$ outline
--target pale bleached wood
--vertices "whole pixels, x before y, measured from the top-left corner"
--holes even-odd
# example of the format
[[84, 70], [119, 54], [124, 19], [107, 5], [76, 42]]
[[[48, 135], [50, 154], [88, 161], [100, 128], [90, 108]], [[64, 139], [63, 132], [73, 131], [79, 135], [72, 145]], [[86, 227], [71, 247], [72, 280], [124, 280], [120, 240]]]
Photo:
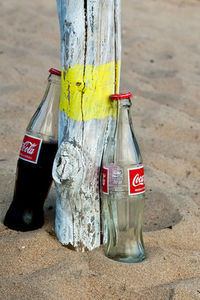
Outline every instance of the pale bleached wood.
[[[116, 119], [111, 116], [96, 119], [84, 120], [84, 113], [82, 120], [74, 120], [67, 115], [68, 114], [60, 110], [59, 115], [59, 149], [54, 164], [53, 171], [53, 175], [57, 190], [56, 213], [56, 233], [61, 243], [79, 251], [92, 250], [100, 245], [100, 214], [99, 181], [99, 172], [106, 135], [115, 128]], [[62, 68], [67, 71], [75, 65], [82, 65], [82, 71], [83, 75], [82, 84], [86, 86], [85, 70], [86, 66], [101, 66], [114, 61], [113, 72], [113, 83], [110, 89], [110, 94], [117, 92], [116, 73], [116, 69], [117, 63], [120, 59], [121, 50], [120, 31], [120, 0], [81, 0], [77, 1], [71, 0], [57, 0], [58, 12], [60, 24], [61, 40], [61, 50]], [[84, 93], [82, 93], [83, 100], [84, 102]]]

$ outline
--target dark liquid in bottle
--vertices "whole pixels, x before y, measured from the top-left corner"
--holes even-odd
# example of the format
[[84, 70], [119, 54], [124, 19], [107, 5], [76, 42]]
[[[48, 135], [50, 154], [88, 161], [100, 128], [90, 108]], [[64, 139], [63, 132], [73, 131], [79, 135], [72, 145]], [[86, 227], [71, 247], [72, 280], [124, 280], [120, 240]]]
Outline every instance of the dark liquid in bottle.
[[54, 158], [56, 154], [57, 150], [57, 143], [47, 143], [43, 142], [41, 147], [37, 164], [32, 163], [18, 158], [15, 188], [13, 200], [9, 208], [5, 217], [4, 224], [8, 227], [15, 230], [21, 231], [25, 231], [34, 230], [40, 228], [44, 223], [44, 213], [43, 208], [44, 202], [47, 196], [51, 186], [52, 182], [52, 169]]

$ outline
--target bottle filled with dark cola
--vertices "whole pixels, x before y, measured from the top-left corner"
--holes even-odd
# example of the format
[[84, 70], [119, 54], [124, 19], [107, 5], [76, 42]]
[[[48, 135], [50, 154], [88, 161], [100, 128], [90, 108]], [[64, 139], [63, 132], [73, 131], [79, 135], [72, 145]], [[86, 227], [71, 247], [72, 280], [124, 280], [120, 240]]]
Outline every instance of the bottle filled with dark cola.
[[35, 113], [31, 119], [26, 131], [22, 144], [17, 165], [15, 186], [13, 200], [7, 212], [4, 220], [4, 224], [11, 229], [22, 231], [34, 230], [40, 228], [44, 223], [44, 216], [43, 205], [52, 184], [52, 167], [58, 146], [58, 113], [60, 94], [60, 80], [61, 72], [52, 68], [49, 71], [48, 84], [43, 99]]

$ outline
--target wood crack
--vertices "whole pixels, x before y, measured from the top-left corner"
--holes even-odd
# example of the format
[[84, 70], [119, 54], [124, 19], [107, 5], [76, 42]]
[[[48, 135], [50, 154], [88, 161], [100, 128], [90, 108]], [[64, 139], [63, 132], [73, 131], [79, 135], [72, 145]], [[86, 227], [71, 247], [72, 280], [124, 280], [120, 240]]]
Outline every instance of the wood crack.
[[82, 144], [83, 146], [84, 134], [84, 121], [83, 104], [83, 95], [84, 97], [86, 83], [85, 82], [86, 65], [87, 57], [87, 52], [88, 36], [88, 32], [87, 15], [87, 0], [84, 0], [84, 13], [85, 31], [85, 39], [84, 44], [85, 42], [84, 49], [84, 58], [83, 75], [83, 88], [81, 94], [81, 105], [82, 123]]

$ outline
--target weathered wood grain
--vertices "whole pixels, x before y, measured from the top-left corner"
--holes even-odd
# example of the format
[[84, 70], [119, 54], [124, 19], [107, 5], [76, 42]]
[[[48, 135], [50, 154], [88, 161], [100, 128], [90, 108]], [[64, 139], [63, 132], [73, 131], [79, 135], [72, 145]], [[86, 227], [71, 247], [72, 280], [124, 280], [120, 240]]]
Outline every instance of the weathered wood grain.
[[76, 2], [72, 0], [57, 0], [58, 12], [60, 24], [61, 40], [62, 78], [61, 99], [59, 115], [59, 149], [53, 166], [53, 175], [57, 190], [56, 215], [56, 232], [61, 243], [79, 251], [91, 250], [100, 245], [100, 212], [99, 189], [99, 172], [106, 135], [115, 128], [117, 110], [116, 103], [110, 104], [109, 95], [119, 90], [119, 82], [121, 45], [120, 36], [120, 0], [80, 0]]

